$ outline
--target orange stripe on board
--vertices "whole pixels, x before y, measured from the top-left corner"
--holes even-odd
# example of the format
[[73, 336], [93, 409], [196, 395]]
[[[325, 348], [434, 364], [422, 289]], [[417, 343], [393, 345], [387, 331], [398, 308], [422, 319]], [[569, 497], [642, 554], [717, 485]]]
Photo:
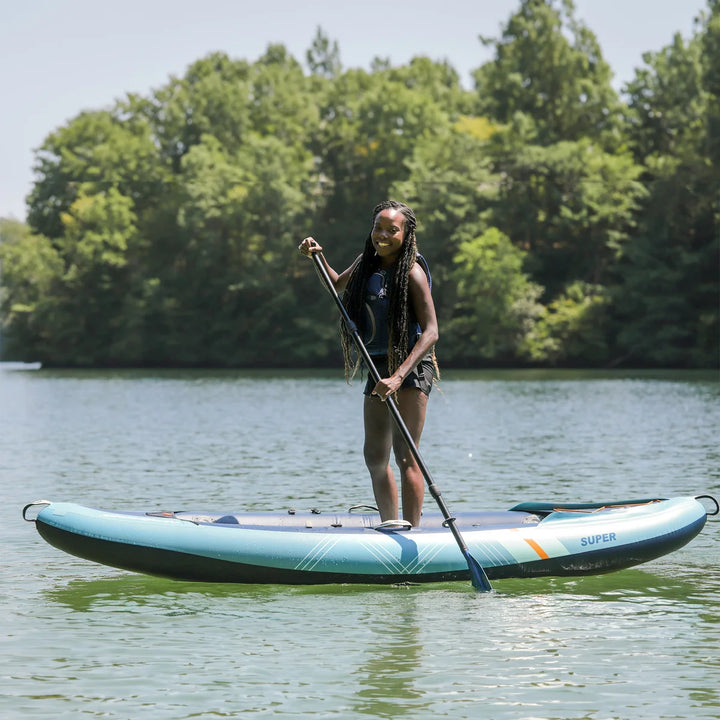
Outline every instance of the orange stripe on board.
[[524, 538], [525, 540], [542, 559], [549, 559], [548, 555], [538, 543], [532, 539]]

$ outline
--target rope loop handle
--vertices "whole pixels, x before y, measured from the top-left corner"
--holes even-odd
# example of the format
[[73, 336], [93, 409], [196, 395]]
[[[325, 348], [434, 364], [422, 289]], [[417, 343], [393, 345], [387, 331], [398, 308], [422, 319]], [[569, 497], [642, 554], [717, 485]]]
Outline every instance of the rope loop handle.
[[716, 498], [708, 494], [701, 495], [695, 496], [696, 500], [706, 499], [712, 501], [716, 509], [712, 512], [706, 509], [706, 516], [714, 516], [720, 514], [720, 504]]
[[41, 506], [45, 507], [50, 505], [52, 501], [43, 500], [39, 500], [26, 504], [22, 511], [22, 515], [23, 519], [27, 522], [35, 522], [36, 517], [27, 518], [27, 511], [31, 508], [35, 506]]

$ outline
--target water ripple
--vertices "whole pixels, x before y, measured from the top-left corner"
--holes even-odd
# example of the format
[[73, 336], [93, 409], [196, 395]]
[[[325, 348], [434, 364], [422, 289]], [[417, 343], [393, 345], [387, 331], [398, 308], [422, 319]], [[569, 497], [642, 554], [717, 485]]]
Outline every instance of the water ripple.
[[[606, 576], [497, 581], [495, 594], [479, 596], [466, 583], [391, 587], [355, 586], [285, 587], [180, 583], [122, 573], [65, 555], [46, 545], [18, 515], [23, 503], [45, 496], [108, 507], [273, 509], [319, 507], [333, 510], [372, 499], [361, 456], [360, 387], [321, 373], [44, 373], [0, 375], [0, 485], [4, 547], [0, 601], [3, 644], [2, 685], [4, 718], [173, 718], [212, 717], [425, 718], [541, 720], [715, 720], [720, 714], [720, 617], [718, 612], [720, 540], [715, 520], [687, 547], [644, 566]], [[702, 376], [648, 374], [630, 377], [585, 374], [447, 373], [442, 393], [433, 393], [422, 451], [451, 508], [505, 508], [526, 499], [584, 500], [718, 492], [720, 407], [717, 384]]]

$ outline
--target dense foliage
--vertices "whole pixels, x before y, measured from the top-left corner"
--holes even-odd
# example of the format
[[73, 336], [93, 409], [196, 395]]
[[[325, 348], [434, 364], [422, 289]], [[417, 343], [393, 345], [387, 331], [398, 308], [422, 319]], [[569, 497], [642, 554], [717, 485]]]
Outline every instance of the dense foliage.
[[568, 0], [522, 0], [498, 38], [482, 39], [494, 49], [494, 59], [474, 71], [474, 89], [463, 89], [453, 67], [421, 56], [398, 68], [377, 57], [369, 71], [342, 68], [339, 47], [319, 30], [302, 66], [282, 45], [272, 45], [254, 64], [215, 52], [146, 96], [129, 95], [109, 109], [82, 113], [48, 136], [36, 156], [36, 181], [28, 200], [28, 225], [0, 220], [4, 359], [40, 360], [49, 365], [118, 365], [288, 366], [334, 364], [339, 358], [335, 312], [308, 263], [297, 255], [298, 241], [312, 232], [338, 269], [350, 263], [363, 245], [375, 202], [390, 197], [410, 203], [419, 218], [418, 242], [432, 269], [441, 333], [440, 364], [477, 366], [505, 364], [708, 367], [718, 361], [720, 205], [720, 0], [710, 0], [690, 39], [676, 35], [670, 46], [649, 54], [621, 97], [611, 87], [611, 71], [592, 32], [577, 19]]

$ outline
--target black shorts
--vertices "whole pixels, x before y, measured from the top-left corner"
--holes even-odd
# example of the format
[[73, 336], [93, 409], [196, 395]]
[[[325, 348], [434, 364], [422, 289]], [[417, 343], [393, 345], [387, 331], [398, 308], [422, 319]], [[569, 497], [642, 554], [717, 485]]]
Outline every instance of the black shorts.
[[[403, 381], [400, 389], [415, 387], [420, 389], [428, 397], [432, 388], [435, 373], [434, 364], [431, 355], [426, 355], [414, 369], [410, 371]], [[389, 373], [387, 356], [373, 357], [371, 358], [376, 367], [381, 378], [389, 377]], [[365, 387], [363, 391], [364, 395], [370, 396], [376, 384], [369, 371]]]

